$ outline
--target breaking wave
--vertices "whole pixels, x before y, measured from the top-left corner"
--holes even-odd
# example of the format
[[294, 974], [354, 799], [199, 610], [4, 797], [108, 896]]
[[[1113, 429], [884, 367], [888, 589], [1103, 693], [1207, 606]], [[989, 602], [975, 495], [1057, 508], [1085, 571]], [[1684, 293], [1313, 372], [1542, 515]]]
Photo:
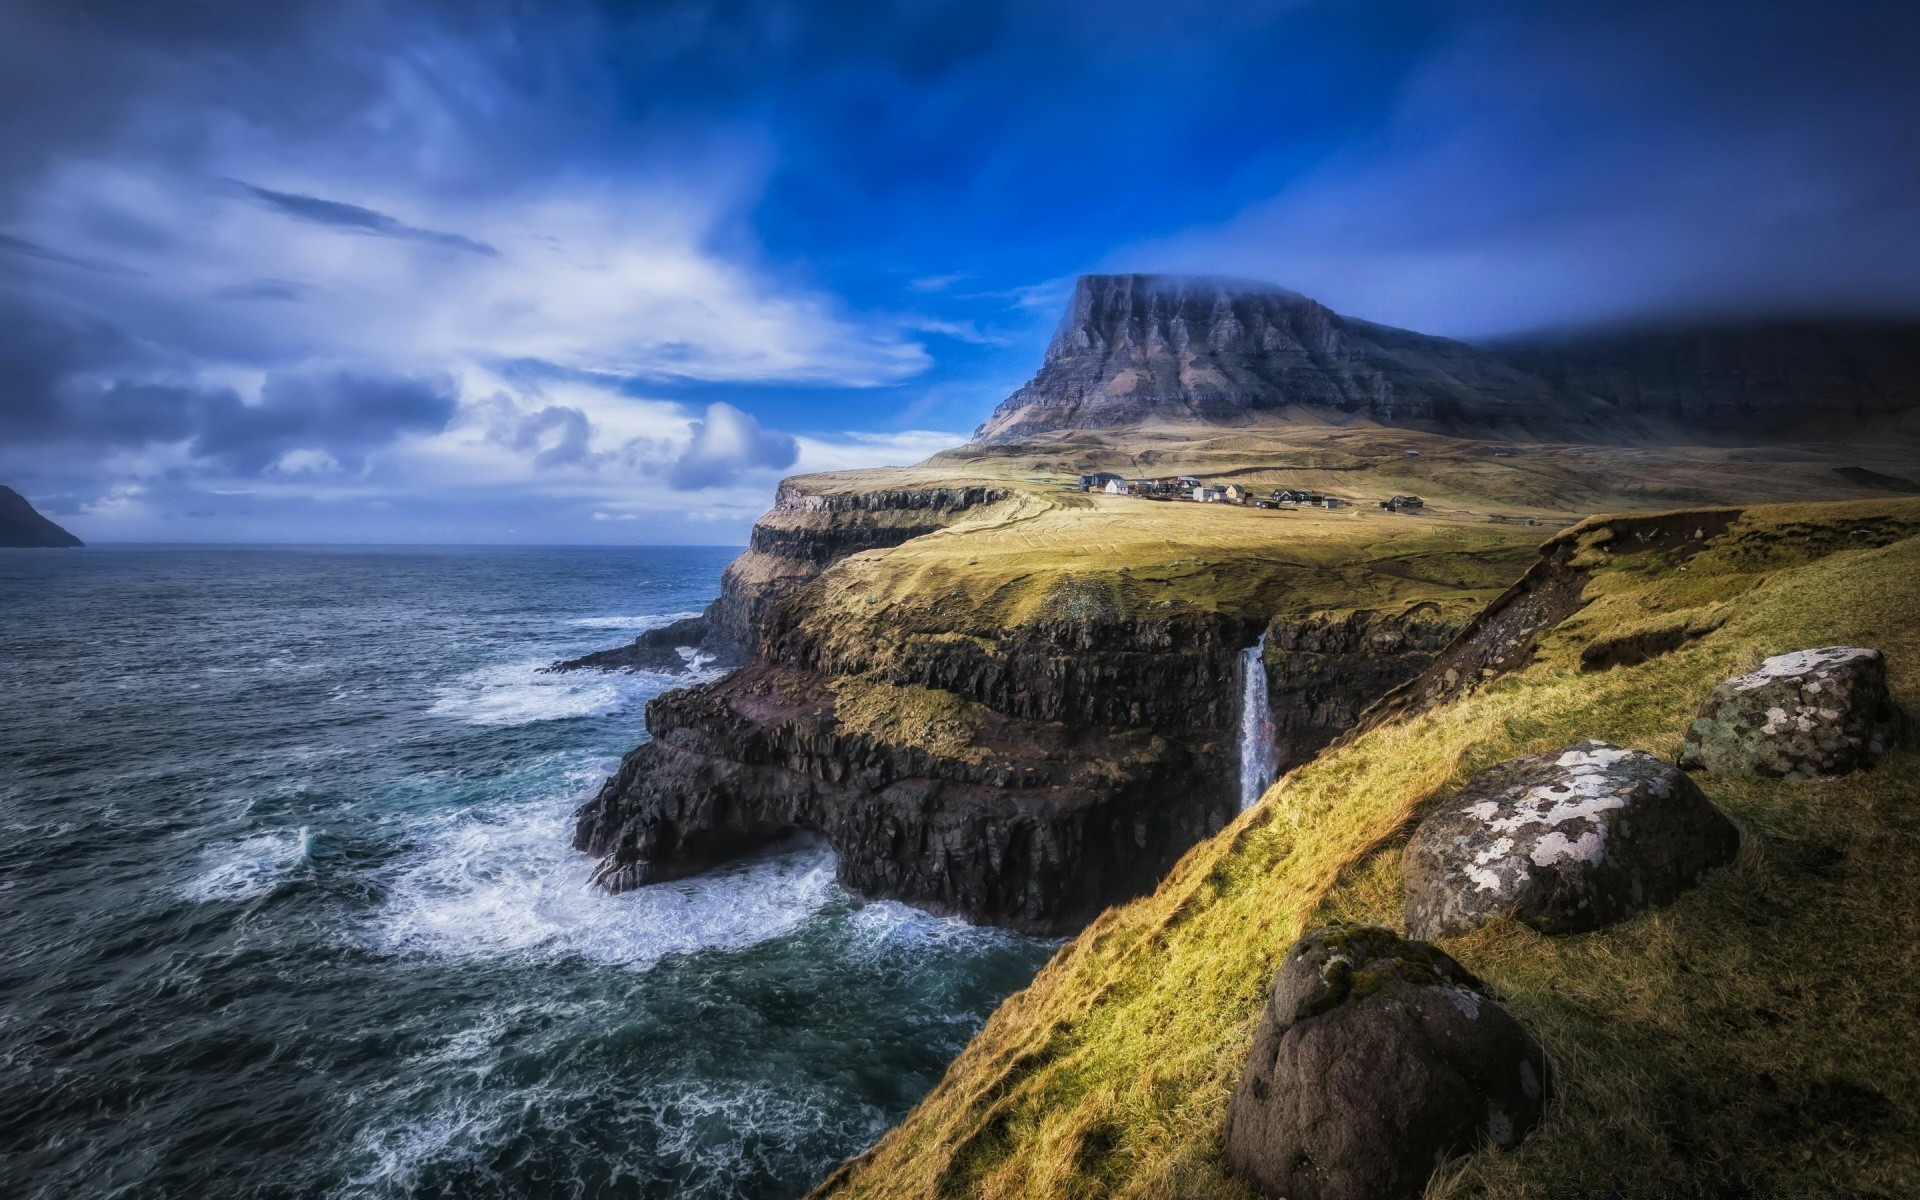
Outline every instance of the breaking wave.
[[295, 832], [263, 834], [206, 850], [204, 857], [209, 866], [182, 888], [186, 897], [194, 902], [250, 900], [266, 895], [303, 872], [309, 863], [310, 844], [308, 830], [304, 826]]
[[611, 715], [689, 681], [685, 678], [650, 672], [573, 671], [553, 674], [542, 673], [552, 660], [535, 659], [491, 666], [466, 673], [450, 685], [440, 687], [430, 712], [482, 726], [507, 726]]

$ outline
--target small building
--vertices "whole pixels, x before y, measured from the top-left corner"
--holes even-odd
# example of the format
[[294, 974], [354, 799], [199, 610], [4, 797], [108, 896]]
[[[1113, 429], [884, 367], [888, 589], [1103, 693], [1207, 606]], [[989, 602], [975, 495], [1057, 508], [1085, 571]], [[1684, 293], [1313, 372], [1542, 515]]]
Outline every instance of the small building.
[[1323, 507], [1329, 498], [1322, 494], [1302, 489], [1283, 489], [1274, 491], [1272, 498], [1275, 502], [1285, 504], [1305, 504]]
[[1193, 488], [1192, 496], [1194, 501], [1205, 503], [1218, 501], [1220, 497], [1220, 490], [1208, 486], [1203, 485]]
[[1396, 495], [1380, 502], [1380, 507], [1384, 510], [1391, 512], [1397, 512], [1421, 509], [1425, 506], [1423, 500], [1417, 496], [1411, 495]]
[[1108, 480], [1102, 489], [1105, 493], [1113, 495], [1129, 495], [1129, 487], [1125, 480], [1116, 476]]
[[1098, 491], [1105, 490], [1109, 484], [1122, 479], [1118, 474], [1106, 472], [1079, 475], [1079, 490], [1084, 491]]
[[1229, 484], [1223, 489], [1222, 496], [1226, 502], [1235, 503], [1243, 503], [1249, 498], [1246, 489], [1237, 484]]
[[1421, 455], [1421, 451], [1417, 449], [1409, 449], [1403, 452], [1405, 457], [1417, 457]]

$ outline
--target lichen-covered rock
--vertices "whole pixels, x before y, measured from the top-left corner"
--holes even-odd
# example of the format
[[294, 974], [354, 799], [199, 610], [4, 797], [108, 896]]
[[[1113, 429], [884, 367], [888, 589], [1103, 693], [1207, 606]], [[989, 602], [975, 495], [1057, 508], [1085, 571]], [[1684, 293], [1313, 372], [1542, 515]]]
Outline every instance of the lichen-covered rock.
[[1419, 1195], [1437, 1165], [1482, 1143], [1511, 1146], [1539, 1121], [1547, 1089], [1547, 1064], [1537, 1043], [1472, 974], [1437, 948], [1375, 926], [1337, 925], [1310, 932], [1290, 949], [1277, 975], [1227, 1115], [1226, 1153], [1234, 1170], [1272, 1195], [1298, 1200], [1385, 1200]]
[[1731, 860], [1739, 848], [1737, 831], [1682, 771], [1646, 753], [1588, 739], [1560, 751], [1511, 760], [1479, 774], [1419, 825], [1403, 856], [1407, 928], [1412, 937], [1433, 938], [1462, 934], [1505, 914], [1549, 934], [1581, 932], [1614, 923], [1646, 907], [1670, 902], [1708, 870]]
[[1888, 693], [1884, 657], [1878, 649], [1835, 646], [1798, 651], [1767, 658], [1758, 669], [1716, 685], [1687, 731], [1679, 764], [1690, 769], [1798, 778], [1839, 775], [1873, 765], [1896, 743], [1903, 722]]

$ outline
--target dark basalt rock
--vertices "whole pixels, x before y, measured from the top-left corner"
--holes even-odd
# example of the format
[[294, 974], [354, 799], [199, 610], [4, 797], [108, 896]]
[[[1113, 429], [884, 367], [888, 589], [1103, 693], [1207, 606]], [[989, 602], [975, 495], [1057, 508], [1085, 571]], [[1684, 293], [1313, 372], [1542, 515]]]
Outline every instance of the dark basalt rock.
[[1277, 768], [1283, 771], [1306, 761], [1355, 724], [1363, 710], [1381, 696], [1417, 677], [1466, 625], [1465, 617], [1451, 618], [1429, 602], [1398, 613], [1361, 610], [1337, 616], [1275, 621], [1268, 626], [1264, 662], [1267, 676], [1269, 709], [1274, 727]]
[[1478, 774], [1419, 825], [1403, 855], [1407, 929], [1412, 936], [1431, 939], [1465, 933], [1505, 914], [1552, 935], [1592, 930], [1620, 920], [1646, 907], [1671, 902], [1708, 870], [1731, 861], [1738, 849], [1738, 832], [1681, 771], [1645, 753], [1589, 739], [1557, 752], [1515, 759]]
[[1796, 778], [1835, 776], [1872, 766], [1900, 740], [1906, 723], [1887, 689], [1884, 655], [1877, 649], [1835, 646], [1772, 656], [1754, 671], [1717, 684], [1688, 730], [1680, 759], [1682, 768]]
[[1050, 935], [1074, 930], [1109, 905], [1151, 889], [1180, 853], [1227, 822], [1235, 810], [1227, 759], [1230, 743], [1191, 743], [1004, 718], [983, 730], [975, 757], [947, 758], [845, 732], [835, 720], [833, 692], [821, 676], [758, 664], [713, 683], [668, 693], [647, 706], [653, 740], [628, 755], [597, 796], [577, 813], [575, 847], [601, 857], [595, 881], [614, 891], [691, 874], [802, 829], [823, 835], [837, 852], [840, 882], [861, 895], [902, 900], [927, 909]]
[[1271, 1195], [1296, 1200], [1389, 1200], [1419, 1196], [1437, 1165], [1482, 1143], [1511, 1146], [1539, 1122], [1548, 1089], [1548, 1066], [1540, 1047], [1474, 976], [1439, 949], [1374, 926], [1338, 925], [1309, 932], [1289, 950], [1275, 978], [1239, 1083], [1229, 1100], [1224, 1147], [1232, 1169]]
[[[554, 663], [543, 671], [551, 674], [586, 669], [632, 671], [642, 670], [682, 675], [692, 669], [696, 661], [703, 661], [698, 652], [709, 637], [710, 625], [705, 616], [680, 619], [660, 628], [643, 632], [630, 644]], [[711, 664], [712, 656], [708, 654], [703, 660]]]

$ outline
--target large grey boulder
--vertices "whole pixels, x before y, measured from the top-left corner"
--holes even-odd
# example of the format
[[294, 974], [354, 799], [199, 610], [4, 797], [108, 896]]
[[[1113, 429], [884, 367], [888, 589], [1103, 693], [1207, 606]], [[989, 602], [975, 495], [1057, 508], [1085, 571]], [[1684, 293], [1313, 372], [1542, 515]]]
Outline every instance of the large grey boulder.
[[1904, 722], [1888, 693], [1884, 655], [1877, 649], [1833, 645], [1769, 657], [1755, 670], [1716, 685], [1686, 733], [1680, 764], [1689, 769], [1797, 778], [1839, 775], [1872, 765], [1897, 743]]
[[1489, 996], [1485, 986], [1443, 951], [1375, 926], [1337, 925], [1310, 932], [1291, 948], [1276, 975], [1243, 1072], [1227, 1107], [1226, 1152], [1233, 1170], [1271, 1194], [1294, 1200], [1383, 1200], [1418, 1196], [1437, 1165], [1482, 1143], [1511, 1146], [1539, 1121], [1547, 1091], [1547, 1064], [1540, 1048], [1522, 1026]]
[[1412, 937], [1458, 936], [1505, 914], [1550, 935], [1586, 931], [1618, 921], [1646, 907], [1670, 902], [1708, 870], [1731, 860], [1738, 849], [1738, 832], [1683, 772], [1646, 753], [1588, 739], [1556, 752], [1518, 758], [1478, 774], [1418, 826], [1403, 855], [1407, 930]]

